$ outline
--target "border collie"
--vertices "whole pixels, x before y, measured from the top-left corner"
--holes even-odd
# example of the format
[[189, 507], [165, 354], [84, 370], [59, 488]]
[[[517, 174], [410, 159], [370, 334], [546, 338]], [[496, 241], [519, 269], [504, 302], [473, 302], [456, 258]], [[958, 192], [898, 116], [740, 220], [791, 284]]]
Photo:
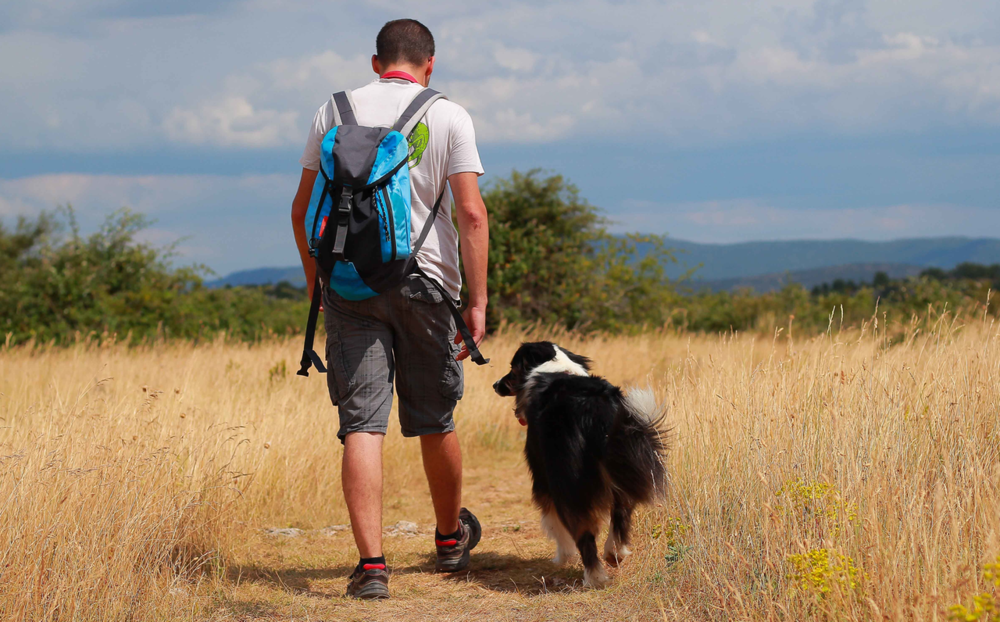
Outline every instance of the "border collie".
[[499, 396], [515, 396], [515, 414], [521, 424], [528, 426], [525, 453], [533, 481], [532, 498], [542, 512], [542, 529], [557, 543], [556, 564], [567, 563], [579, 552], [585, 569], [584, 585], [601, 588], [609, 580], [597, 552], [596, 537], [609, 515], [611, 524], [604, 548], [604, 558], [613, 566], [630, 554], [629, 535], [633, 510], [637, 504], [651, 501], [663, 492], [667, 478], [663, 461], [666, 445], [658, 430], [665, 415], [650, 391], [633, 390], [626, 394], [602, 378], [590, 375], [590, 360], [549, 342], [523, 343], [512, 359], [510, 372], [493, 385]]

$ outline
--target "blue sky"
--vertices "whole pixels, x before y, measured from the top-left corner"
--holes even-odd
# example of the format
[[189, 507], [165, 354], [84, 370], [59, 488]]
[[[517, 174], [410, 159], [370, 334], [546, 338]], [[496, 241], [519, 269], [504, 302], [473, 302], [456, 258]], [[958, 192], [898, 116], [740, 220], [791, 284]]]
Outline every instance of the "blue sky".
[[935, 235], [998, 236], [1000, 229], [1000, 6], [996, 0], [774, 0], [473, 2], [468, 0], [348, 2], [240, 1], [9, 0], [0, 7], [0, 218], [9, 223], [16, 216], [72, 202], [85, 228], [92, 228], [111, 210], [126, 204], [157, 219], [145, 237], [159, 244], [181, 239], [182, 262], [204, 262], [217, 271], [296, 263], [287, 214], [300, 169], [297, 161], [312, 113], [335, 90], [361, 86], [372, 78], [368, 61], [379, 25], [392, 17], [413, 16], [429, 25], [437, 38], [438, 64], [432, 85], [470, 109], [488, 177], [539, 166], [564, 174], [615, 221], [614, 230], [652, 232], [705, 242], [850, 237], [874, 240]]

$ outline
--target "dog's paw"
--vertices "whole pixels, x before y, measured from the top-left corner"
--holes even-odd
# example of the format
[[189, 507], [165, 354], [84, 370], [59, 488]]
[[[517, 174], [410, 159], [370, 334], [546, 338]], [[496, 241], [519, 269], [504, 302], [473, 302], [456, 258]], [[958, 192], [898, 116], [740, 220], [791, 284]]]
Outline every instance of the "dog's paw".
[[609, 539], [606, 543], [604, 549], [604, 557], [606, 562], [612, 566], [617, 566], [631, 554], [631, 551], [627, 545], [621, 544], [616, 545], [614, 542]]
[[593, 572], [589, 569], [584, 569], [584, 586], [597, 589], [601, 588], [607, 585], [610, 581], [603, 567], [599, 565]]
[[613, 535], [609, 535], [605, 542], [604, 549], [604, 558], [611, 566], [616, 566], [632, 553], [627, 545], [618, 541]]
[[564, 565], [569, 563], [573, 561], [577, 556], [577, 551], [565, 551], [561, 549], [558, 549], [556, 554], [552, 561], [557, 565]]

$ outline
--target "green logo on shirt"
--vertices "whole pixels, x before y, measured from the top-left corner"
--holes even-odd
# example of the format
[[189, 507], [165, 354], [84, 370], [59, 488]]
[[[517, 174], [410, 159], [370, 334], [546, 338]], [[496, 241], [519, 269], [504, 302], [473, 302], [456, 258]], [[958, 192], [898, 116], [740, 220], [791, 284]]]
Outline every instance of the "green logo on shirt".
[[424, 122], [420, 122], [414, 129], [408, 140], [410, 152], [409, 159], [409, 168], [413, 168], [419, 165], [423, 154], [428, 144], [429, 138], [429, 131], [427, 126]]

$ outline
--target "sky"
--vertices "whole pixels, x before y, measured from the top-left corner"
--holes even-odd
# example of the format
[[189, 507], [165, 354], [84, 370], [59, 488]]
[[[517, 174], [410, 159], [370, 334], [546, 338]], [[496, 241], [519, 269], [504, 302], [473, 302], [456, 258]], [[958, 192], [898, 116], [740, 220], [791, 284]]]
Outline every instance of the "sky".
[[94, 230], [110, 211], [126, 205], [155, 220], [142, 239], [158, 244], [177, 243], [180, 263], [204, 263], [221, 275], [238, 269], [296, 264], [289, 214], [307, 128], [316, 110], [336, 90], [361, 87], [375, 77], [369, 65], [377, 31], [388, 18], [413, 17], [427, 24], [436, 35], [437, 63], [431, 85], [470, 111], [487, 175], [484, 180], [538, 167], [564, 175], [612, 220], [612, 231], [653, 233], [702, 242], [850, 238], [874, 240], [945, 235], [1000, 237], [1000, 3], [995, 0], [688, 0], [376, 1], [218, 0], [7, 0], [0, 5], [0, 221], [11, 226], [16, 218], [71, 203], [84, 230]]

